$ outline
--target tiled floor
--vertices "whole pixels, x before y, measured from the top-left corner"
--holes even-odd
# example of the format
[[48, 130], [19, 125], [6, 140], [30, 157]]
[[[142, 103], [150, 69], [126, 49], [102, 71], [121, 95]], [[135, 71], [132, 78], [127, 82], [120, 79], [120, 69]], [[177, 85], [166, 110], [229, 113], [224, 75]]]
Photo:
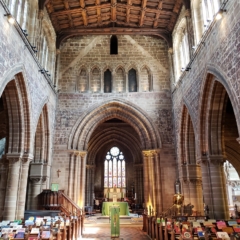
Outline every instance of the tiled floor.
[[109, 219], [99, 219], [100, 215], [96, 215], [85, 219], [85, 222], [83, 231], [83, 235], [81, 239], [92, 240], [108, 240], [112, 239], [119, 240], [149, 240], [150, 238], [146, 233], [142, 231], [142, 219], [140, 218], [120, 219], [120, 234], [119, 238], [111, 238], [111, 234], [110, 223]]

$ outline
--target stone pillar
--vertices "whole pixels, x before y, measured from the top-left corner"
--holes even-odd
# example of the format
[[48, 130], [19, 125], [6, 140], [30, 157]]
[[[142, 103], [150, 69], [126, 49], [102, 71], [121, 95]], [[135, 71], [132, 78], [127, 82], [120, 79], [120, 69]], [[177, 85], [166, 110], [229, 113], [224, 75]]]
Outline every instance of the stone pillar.
[[20, 157], [17, 153], [14, 157], [14, 155], [7, 156], [7, 158], [9, 162], [9, 170], [7, 184], [6, 189], [5, 202], [3, 214], [5, 220], [11, 220], [16, 219], [16, 210], [18, 194], [19, 177], [20, 171], [21, 161]]
[[80, 157], [78, 153], [75, 153], [74, 162], [74, 188], [73, 197], [74, 195], [73, 199], [75, 203], [77, 203], [79, 194], [79, 187], [80, 171], [80, 167], [81, 163], [80, 161]]
[[8, 176], [8, 162], [6, 158], [6, 156], [2, 156], [2, 158], [0, 162], [0, 221], [4, 220], [3, 219], [4, 204], [5, 200], [6, 188]]
[[[19, 185], [18, 192], [19, 190], [18, 198], [16, 215], [16, 219], [19, 219], [24, 218], [25, 205], [26, 197], [27, 185], [28, 179], [29, 165], [33, 158], [33, 156], [23, 156], [21, 160], [21, 167], [19, 181]], [[41, 189], [38, 193], [39, 194], [41, 193]]]
[[79, 152], [81, 159], [81, 170], [80, 187], [80, 193], [78, 199], [78, 204], [80, 208], [83, 208], [85, 204], [85, 184], [86, 178], [85, 180], [86, 176], [86, 158], [87, 152], [85, 151], [81, 151]]
[[227, 200], [224, 182], [223, 173], [223, 161], [222, 156], [202, 156], [200, 160], [199, 158], [197, 162], [201, 164], [202, 174], [203, 191], [204, 201], [205, 205], [208, 205], [209, 209], [209, 216], [210, 218], [219, 219], [227, 219], [229, 218], [229, 214], [227, 210]]
[[69, 176], [68, 193], [69, 197], [73, 200], [73, 191], [74, 187], [73, 189], [74, 181], [74, 164], [75, 154], [73, 153], [70, 154], [69, 170]]
[[143, 170], [144, 180], [143, 178], [144, 185], [143, 183], [144, 189], [144, 200], [145, 208], [147, 208], [149, 203], [150, 198], [149, 194], [149, 190], [150, 186], [149, 177], [148, 173], [149, 165], [148, 159], [149, 151], [143, 151], [143, 159], [144, 157], [143, 161], [144, 161], [143, 166]]
[[158, 150], [153, 151], [154, 157], [154, 161], [155, 179], [156, 179], [155, 184], [155, 189], [154, 189], [156, 193], [156, 206], [155, 206], [157, 213], [162, 213], [163, 209], [162, 208], [162, 190], [161, 185], [162, 187], [161, 176], [160, 158], [160, 149]]
[[215, 219], [229, 219], [229, 214], [227, 200], [226, 190], [224, 178], [223, 167], [223, 161], [224, 163], [222, 156], [210, 156], [209, 159], [210, 163], [209, 167], [210, 165], [209, 171], [210, 169], [211, 182], [213, 198], [213, 205], [212, 207]]
[[[145, 150], [143, 151], [144, 161], [143, 165], [144, 167], [144, 198], [146, 207], [153, 209], [155, 211], [159, 210], [157, 208], [157, 203], [160, 209], [158, 200], [159, 201], [161, 202], [159, 198], [161, 198], [161, 194], [157, 191], [157, 181], [160, 181], [160, 177], [156, 177], [159, 173], [156, 169], [160, 170], [159, 160], [158, 155], [159, 157], [159, 150], [149, 150]], [[156, 162], [159, 167], [157, 169], [156, 167]], [[154, 155], [157, 153], [157, 156]]]
[[126, 74], [126, 93], [130, 92], [129, 91], [129, 85], [128, 72]]
[[193, 29], [192, 22], [191, 13], [190, 9], [188, 9], [185, 11], [186, 25], [187, 35], [188, 39], [189, 53], [189, 58], [191, 59], [192, 55], [193, 57], [194, 49], [191, 47], [193, 47], [194, 39]]
[[31, 201], [30, 200], [29, 209], [32, 210], [37, 210], [38, 208], [38, 195], [41, 191], [41, 186], [42, 184], [41, 177], [30, 177], [30, 185], [29, 187], [31, 192], [30, 192], [29, 196]]
[[[5, 220], [10, 220], [14, 219], [21, 218], [24, 216], [25, 203], [26, 197], [26, 193], [28, 173], [30, 158], [29, 156], [24, 156], [22, 160], [22, 157], [18, 154], [7, 154], [6, 156], [8, 160], [9, 164], [8, 171], [8, 176], [6, 188], [5, 202], [4, 207], [3, 215]], [[32, 160], [32, 155], [31, 158]]]

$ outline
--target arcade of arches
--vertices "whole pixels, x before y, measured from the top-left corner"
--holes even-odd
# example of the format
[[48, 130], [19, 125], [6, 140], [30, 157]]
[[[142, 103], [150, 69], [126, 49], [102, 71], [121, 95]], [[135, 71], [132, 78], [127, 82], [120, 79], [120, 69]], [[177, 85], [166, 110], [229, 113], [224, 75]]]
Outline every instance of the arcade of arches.
[[[180, 181], [184, 203], [193, 205], [193, 214], [204, 215], [204, 204], [208, 205], [210, 218], [228, 219], [234, 204], [240, 205], [240, 135], [240, 40], [240, 0], [223, 1], [219, 0], [212, 0], [211, 13], [208, 6], [200, 6], [204, 1], [193, 0], [151, 1], [147, 0], [137, 1], [107, 1], [103, 3], [97, 0], [91, 6], [90, 1], [32, 0], [0, 0], [0, 219], [10, 220], [23, 218], [25, 210], [35, 210], [39, 208], [37, 197], [44, 189], [50, 189], [52, 183], [56, 183], [80, 208], [93, 205], [94, 199], [111, 198], [109, 194], [114, 187], [120, 191], [122, 198], [134, 199], [136, 204], [159, 214], [171, 207], [176, 179]], [[116, 42], [110, 47], [112, 35]], [[118, 154], [110, 152], [114, 148], [119, 150]], [[111, 158], [114, 163], [103, 164]], [[14, 23], [9, 21], [13, 15]], [[100, 11], [96, 10], [100, 4]]]

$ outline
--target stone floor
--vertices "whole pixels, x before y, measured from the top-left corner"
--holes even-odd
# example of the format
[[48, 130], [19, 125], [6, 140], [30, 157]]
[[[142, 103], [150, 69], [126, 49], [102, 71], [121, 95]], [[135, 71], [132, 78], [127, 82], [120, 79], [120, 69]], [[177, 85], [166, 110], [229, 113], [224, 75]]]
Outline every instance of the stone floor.
[[110, 222], [109, 218], [103, 218], [99, 215], [94, 215], [96, 216], [91, 216], [85, 219], [85, 222], [83, 232], [83, 236], [79, 239], [104, 240], [108, 240], [112, 239], [119, 240], [148, 240], [150, 239], [146, 233], [142, 231], [142, 218], [140, 217], [128, 218], [120, 219], [120, 234], [119, 238], [111, 238]]

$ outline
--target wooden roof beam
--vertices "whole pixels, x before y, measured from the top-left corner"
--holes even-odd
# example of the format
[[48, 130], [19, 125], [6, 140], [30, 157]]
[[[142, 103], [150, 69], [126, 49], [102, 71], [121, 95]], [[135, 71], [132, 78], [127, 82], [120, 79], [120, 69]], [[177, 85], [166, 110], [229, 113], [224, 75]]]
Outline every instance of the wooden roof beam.
[[116, 12], [117, 0], [111, 0], [111, 20], [112, 22], [116, 22]]
[[130, 8], [132, 4], [132, 0], [127, 0], [126, 16], [126, 23], [129, 23], [130, 19]]
[[81, 8], [85, 8], [85, 1], [84, 0], [80, 0], [80, 2], [79, 3]]
[[95, 4], [97, 7], [97, 11], [98, 25], [101, 25], [102, 23], [101, 10], [101, 6], [100, 8], [101, 1], [100, 0], [96, 0], [95, 3]]
[[66, 10], [70, 9], [69, 4], [70, 3], [66, 0], [64, 0], [64, 5]]
[[88, 19], [86, 9], [82, 9], [82, 14], [84, 25], [85, 26], [89, 25], [88, 24]]
[[158, 9], [159, 10], [157, 14], [156, 12], [156, 16], [153, 24], [154, 29], [155, 28], [159, 27], [158, 26], [158, 20], [160, 16], [161, 12], [160, 12], [162, 9], [163, 4], [163, 0], [160, 0], [158, 4], [157, 10]]

